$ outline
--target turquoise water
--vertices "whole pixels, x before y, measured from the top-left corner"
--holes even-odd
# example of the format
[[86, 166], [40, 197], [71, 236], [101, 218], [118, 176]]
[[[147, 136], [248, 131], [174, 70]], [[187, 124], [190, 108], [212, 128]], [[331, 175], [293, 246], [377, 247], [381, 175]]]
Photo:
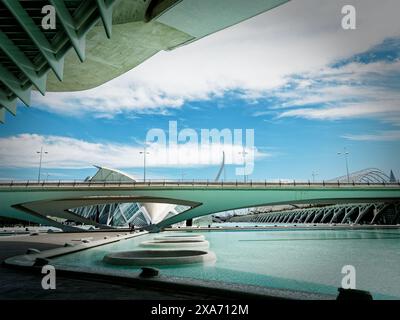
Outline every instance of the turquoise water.
[[[217, 260], [213, 265], [157, 266], [166, 275], [253, 285], [276, 288], [316, 292], [336, 295], [344, 276], [341, 272], [343, 265], [353, 265], [356, 270], [356, 288], [371, 291], [375, 299], [400, 299], [400, 230], [294, 230], [254, 231], [207, 231], [201, 232], [210, 243], [210, 250], [216, 254]], [[127, 270], [137, 273], [139, 268], [128, 266], [118, 266], [108, 265], [102, 262], [104, 255], [110, 252], [139, 249], [144, 249], [137, 246], [140, 242], [153, 239], [158, 234], [149, 234], [143, 236], [55, 258], [54, 265], [63, 265], [102, 270], [118, 269]]]

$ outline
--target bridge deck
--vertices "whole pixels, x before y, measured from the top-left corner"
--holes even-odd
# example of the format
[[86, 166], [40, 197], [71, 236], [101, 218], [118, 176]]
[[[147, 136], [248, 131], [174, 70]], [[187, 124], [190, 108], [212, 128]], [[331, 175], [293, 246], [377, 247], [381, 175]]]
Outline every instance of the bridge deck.
[[321, 182], [314, 183], [306, 181], [280, 182], [258, 181], [243, 182], [239, 181], [229, 181], [217, 182], [204, 180], [182, 181], [160, 180], [150, 180], [152, 181], [120, 182], [93, 182], [71, 181], [50, 181], [45, 182], [23, 181], [4, 181], [0, 182], [0, 189], [9, 188], [57, 188], [107, 188], [147, 188], [157, 188], [164, 187], [169, 188], [173, 187], [186, 188], [247, 188], [275, 188], [279, 187], [315, 188], [336, 188], [340, 187], [349, 188], [380, 188], [384, 187], [391, 188], [400, 188], [400, 182], [392, 183], [365, 183]]

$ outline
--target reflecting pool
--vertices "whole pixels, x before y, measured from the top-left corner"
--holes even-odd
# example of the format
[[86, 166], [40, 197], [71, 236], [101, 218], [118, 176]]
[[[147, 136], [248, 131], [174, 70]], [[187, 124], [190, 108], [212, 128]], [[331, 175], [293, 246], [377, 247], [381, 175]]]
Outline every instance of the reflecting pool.
[[[341, 272], [344, 265], [354, 265], [356, 272], [356, 288], [370, 291], [375, 299], [400, 299], [400, 229], [349, 230], [311, 230], [235, 231], [204, 231], [200, 232], [210, 244], [210, 249], [218, 257], [214, 264], [203, 264], [168, 266], [157, 266], [164, 275], [253, 285], [274, 288], [316, 292], [336, 295], [344, 276]], [[108, 265], [101, 260], [108, 252], [142, 249], [139, 244], [144, 241], [152, 240], [161, 234], [146, 234], [138, 237], [86, 250], [52, 259], [52, 264], [84, 268], [101, 271], [113, 269], [139, 271], [139, 267]], [[163, 234], [177, 234], [177, 232], [164, 232]]]

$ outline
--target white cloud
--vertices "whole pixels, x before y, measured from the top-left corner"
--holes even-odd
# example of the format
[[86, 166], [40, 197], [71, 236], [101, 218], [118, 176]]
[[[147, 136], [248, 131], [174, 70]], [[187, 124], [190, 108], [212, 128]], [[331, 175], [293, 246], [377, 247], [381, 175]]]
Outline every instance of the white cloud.
[[366, 117], [379, 119], [394, 124], [400, 124], [400, 93], [399, 89], [400, 73], [400, 61], [388, 62], [381, 61], [367, 64], [361, 63], [350, 63], [340, 68], [325, 67], [318, 73], [303, 74], [304, 80], [313, 79], [315, 85], [310, 85], [306, 88], [297, 86], [290, 92], [277, 92], [275, 95], [284, 101], [270, 108], [278, 111], [278, 118], [291, 117], [299, 117], [308, 119], [331, 120]]
[[[132, 145], [111, 143], [95, 143], [63, 136], [44, 136], [36, 134], [21, 134], [14, 136], [0, 138], [0, 167], [38, 167], [39, 157], [37, 153], [41, 147], [48, 153], [43, 156], [43, 166], [47, 168], [87, 168], [93, 165], [98, 165], [116, 168], [130, 168], [143, 166], [143, 157], [140, 153], [144, 148]], [[204, 144], [184, 143], [170, 149], [162, 149], [161, 146], [153, 143], [148, 146], [147, 166], [152, 167], [159, 167], [220, 165], [224, 149], [226, 156], [226, 164], [243, 165], [243, 158], [238, 154], [244, 150], [241, 145], [235, 144], [212, 143], [208, 146]], [[269, 154], [254, 149], [254, 158], [269, 156]], [[245, 148], [245, 151], [251, 153], [250, 148]]]
[[396, 141], [400, 140], [400, 130], [388, 130], [386, 131], [380, 131], [373, 134], [355, 134], [357, 135], [349, 134], [345, 135], [342, 137], [349, 140], [358, 141]]
[[331, 120], [354, 118], [371, 117], [384, 119], [389, 122], [391, 113], [399, 115], [400, 109], [400, 105], [398, 101], [390, 101], [387, 102], [383, 101], [374, 102], [352, 103], [344, 104], [336, 107], [314, 108], [301, 108], [283, 112], [279, 116], [279, 118], [286, 117], [299, 117], [308, 119]]
[[[273, 94], [285, 102], [273, 107], [273, 109], [290, 108], [313, 104], [329, 103], [332, 105], [337, 105], [346, 101], [354, 101], [358, 100], [367, 101], [390, 101], [395, 102], [400, 100], [400, 93], [397, 87], [393, 87], [393, 77], [400, 79], [400, 61], [390, 62], [383, 62], [382, 61], [367, 64], [352, 62], [340, 68], [325, 67], [315, 72], [302, 74], [303, 79], [291, 81], [297, 86], [292, 90], [288, 91], [283, 91], [279, 90]], [[307, 83], [306, 88], [303, 83]]]
[[[33, 100], [35, 106], [54, 112], [73, 115], [90, 113], [96, 116], [111, 116], [121, 112], [154, 113], [181, 107], [185, 101], [210, 99], [214, 95], [222, 96], [226, 90], [241, 89], [251, 100], [262, 92], [267, 92], [285, 85], [292, 74], [299, 74], [309, 72], [317, 72], [333, 61], [353, 55], [381, 42], [384, 38], [398, 36], [400, 32], [400, 21], [398, 17], [400, 5], [397, 0], [376, 1], [372, 0], [353, 0], [352, 4], [357, 8], [357, 30], [346, 31], [341, 28], [341, 8], [347, 1], [324, 1], [323, 6], [320, 0], [293, 1], [266, 13], [188, 45], [169, 52], [161, 52], [141, 65], [122, 76], [92, 90], [70, 93], [47, 93], [46, 97], [35, 95]], [[301, 88], [309, 88], [310, 82], [302, 82]]]

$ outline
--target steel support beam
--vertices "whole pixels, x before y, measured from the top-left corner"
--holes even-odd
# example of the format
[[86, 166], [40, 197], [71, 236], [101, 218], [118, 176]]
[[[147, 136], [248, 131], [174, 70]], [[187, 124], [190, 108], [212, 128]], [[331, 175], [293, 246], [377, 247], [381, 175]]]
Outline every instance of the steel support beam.
[[330, 223], [338, 222], [338, 223], [340, 222], [336, 221], [339, 214], [341, 214], [344, 210], [345, 212], [345, 208], [343, 207], [339, 207], [334, 209], [334, 213], [333, 216], [329, 222]]
[[39, 76], [34, 65], [32, 63], [18, 47], [14, 45], [14, 43], [0, 30], [0, 46], [2, 50], [8, 57], [11, 60], [16, 64], [25, 76], [29, 79], [42, 95], [44, 95], [46, 90], [46, 81], [47, 77], [46, 74]]
[[96, 0], [96, 1], [100, 14], [104, 27], [106, 34], [108, 38], [111, 38], [112, 30], [112, 18], [113, 6], [115, 1], [114, 0], [106, 4], [105, 0]]
[[[377, 204], [379, 205], [375, 205], [374, 212], [374, 216], [370, 223], [372, 224], [376, 222], [377, 218], [390, 206], [387, 204]], [[394, 205], [394, 209], [395, 211], [395, 207]]]
[[0, 123], [4, 123], [5, 121], [5, 108], [0, 106]]
[[328, 223], [326, 222], [327, 216], [328, 218], [330, 214], [334, 215], [334, 212], [335, 208], [329, 208], [324, 214], [323, 218], [321, 219], [321, 223]]
[[10, 90], [20, 99], [28, 106], [30, 102], [30, 98], [31, 86], [27, 89], [23, 89], [21, 86], [20, 81], [9, 71], [0, 64], [0, 79], [3, 83]]
[[312, 216], [314, 215], [314, 218], [316, 214], [315, 211], [311, 210], [313, 211], [310, 211], [306, 212], [307, 217], [306, 218], [304, 221], [304, 223], [308, 223]]
[[[2, 107], [7, 110], [12, 114], [15, 116], [16, 115], [16, 111], [17, 99], [16, 97], [7, 98], [5, 94], [2, 92], [0, 92], [0, 107]], [[4, 120], [4, 118], [2, 119]], [[4, 121], [2, 122], [4, 123]]]
[[359, 213], [357, 217], [354, 222], [356, 224], [360, 223], [359, 222], [366, 213], [374, 206], [372, 204], [370, 205], [364, 206], [360, 206], [359, 209]]
[[56, 13], [62, 25], [63, 26], [68, 37], [81, 62], [85, 61], [85, 46], [86, 42], [85, 40], [85, 36], [78, 37], [78, 29], [75, 22], [70, 13], [63, 0], [49, 0], [56, 10]]
[[316, 214], [315, 215], [315, 216], [311, 222], [312, 223], [316, 223], [317, 218], [318, 218], [322, 215], [324, 214], [325, 209], [321, 209], [319, 210], [318, 210]]
[[35, 44], [46, 60], [48, 64], [55, 74], [61, 82], [63, 78], [64, 57], [57, 58], [55, 52], [45, 36], [39, 28], [21, 5], [19, 1], [11, 0], [3, 0], [4, 5], [5, 5], [28, 35]]
[[359, 208], [357, 207], [353, 207], [349, 208], [345, 208], [345, 215], [340, 223], [343, 223], [341, 224], [345, 223], [345, 222], [350, 215], [354, 213], [353, 212], [357, 209]]

